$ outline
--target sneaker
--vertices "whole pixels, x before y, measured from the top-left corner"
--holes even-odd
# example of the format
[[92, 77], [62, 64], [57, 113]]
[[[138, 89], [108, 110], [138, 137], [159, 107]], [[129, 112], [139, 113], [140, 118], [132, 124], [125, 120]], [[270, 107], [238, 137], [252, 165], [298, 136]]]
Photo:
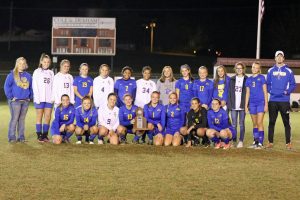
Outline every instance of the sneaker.
[[227, 150], [231, 148], [231, 144], [229, 142], [228, 144], [224, 144], [223, 147], [224, 150]]
[[209, 148], [210, 147], [210, 143], [204, 143], [203, 146], [205, 148]]
[[254, 140], [253, 144], [246, 148], [252, 149], [255, 149], [257, 146], [256, 142]]
[[45, 136], [43, 139], [44, 142], [49, 142], [49, 140], [48, 136]]
[[141, 139], [141, 142], [138, 143], [142, 144], [145, 144], [147, 142], [145, 140]]
[[286, 149], [288, 150], [292, 150], [292, 146], [291, 142], [287, 144], [286, 145]]
[[260, 142], [256, 147], [255, 149], [259, 150], [264, 148], [262, 144]]
[[121, 140], [120, 143], [120, 145], [124, 145], [128, 143], [124, 140]]
[[103, 140], [98, 140], [98, 144], [101, 145], [105, 144], [104, 143]]
[[241, 141], [239, 141], [236, 147], [239, 148], [243, 148], [243, 142]]
[[221, 147], [221, 142], [217, 143], [214, 144], [214, 149], [220, 149]]
[[8, 141], [10, 144], [14, 144], [18, 142], [15, 140], [10, 140]]
[[76, 144], [82, 144], [82, 141], [77, 141]]
[[45, 142], [42, 138], [38, 138], [38, 140], [36, 140], [40, 143], [44, 143]]
[[273, 147], [273, 143], [269, 143], [266, 145], [266, 149], [272, 149]]
[[90, 142], [88, 143], [93, 145], [95, 143], [92, 141], [88, 141]]
[[149, 140], [148, 143], [148, 145], [153, 145], [153, 140]]

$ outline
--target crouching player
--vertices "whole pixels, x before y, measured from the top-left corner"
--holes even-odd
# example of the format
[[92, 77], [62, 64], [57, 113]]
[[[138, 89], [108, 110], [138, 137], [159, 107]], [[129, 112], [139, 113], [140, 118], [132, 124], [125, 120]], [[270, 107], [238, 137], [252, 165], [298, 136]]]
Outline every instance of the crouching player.
[[120, 142], [122, 143], [126, 143], [126, 137], [127, 133], [135, 134], [135, 136], [132, 142], [136, 144], [138, 143], [140, 136], [145, 132], [137, 131], [133, 128], [133, 126], [135, 123], [136, 111], [138, 108], [137, 106], [132, 104], [133, 100], [130, 94], [125, 94], [123, 98], [124, 104], [126, 104], [119, 109], [120, 130]]
[[61, 98], [61, 103], [57, 108], [55, 111], [55, 118], [52, 123], [51, 130], [52, 137], [54, 145], [55, 144], [62, 144], [60, 143], [65, 142], [69, 143], [69, 139], [72, 135], [75, 129], [75, 125], [73, 123], [75, 116], [75, 111], [74, 106], [70, 103], [70, 99], [68, 95], [64, 94]]
[[119, 144], [119, 134], [121, 134], [121, 128], [119, 125], [119, 109], [116, 105], [117, 99], [117, 95], [114, 93], [110, 93], [108, 96], [108, 103], [106, 106], [98, 108], [98, 121], [100, 126], [99, 129], [99, 139], [98, 144], [103, 144], [103, 138], [108, 136], [108, 140], [110, 141], [110, 144], [117, 145]]
[[206, 132], [207, 136], [213, 141], [215, 145], [215, 149], [219, 149], [219, 148], [223, 147], [223, 149], [229, 149], [230, 147], [230, 141], [235, 138], [236, 138], [236, 133], [233, 128], [230, 124], [228, 114], [221, 106], [221, 101], [218, 99], [213, 99], [212, 104], [212, 110], [209, 110], [207, 116], [209, 128]]
[[157, 146], [161, 146], [163, 143], [164, 138], [163, 137], [163, 132], [164, 130], [166, 117], [165, 108], [162, 104], [159, 103], [160, 96], [159, 92], [155, 91], [151, 93], [151, 99], [150, 103], [145, 105], [144, 108], [144, 116], [149, 124], [147, 124], [149, 131], [147, 131], [148, 140], [149, 138], [148, 144], [152, 145], [153, 143]]
[[180, 128], [184, 127], [185, 117], [185, 110], [181, 109], [178, 103], [178, 98], [177, 93], [173, 92], [169, 94], [169, 104], [165, 106], [166, 110], [166, 129], [164, 134], [165, 138], [164, 143], [165, 146], [170, 146], [171, 144], [174, 146], [178, 146], [180, 145], [182, 140], [182, 136], [180, 134]]
[[[86, 142], [89, 142], [89, 144], [94, 144], [93, 141], [96, 136], [97, 136], [98, 132], [98, 128], [96, 124], [98, 116], [97, 110], [96, 109], [93, 105], [93, 101], [92, 100], [89, 96], [85, 96], [82, 100], [82, 105], [77, 108], [75, 116], [76, 116], [76, 127], [75, 131], [77, 138], [78, 142], [77, 140], [76, 144], [82, 144], [82, 135], [85, 135], [86, 139]], [[91, 137], [89, 141], [89, 139], [90, 135]]]
[[199, 98], [193, 98], [191, 101], [191, 110], [188, 112], [187, 117], [187, 125], [189, 126], [181, 128], [181, 133], [184, 135], [188, 135], [187, 139], [187, 143], [186, 147], [190, 147], [192, 145], [192, 141], [193, 137], [197, 136], [202, 138], [202, 143], [206, 148], [210, 145], [209, 141], [206, 135], [207, 125], [207, 112], [205, 108], [201, 105]]

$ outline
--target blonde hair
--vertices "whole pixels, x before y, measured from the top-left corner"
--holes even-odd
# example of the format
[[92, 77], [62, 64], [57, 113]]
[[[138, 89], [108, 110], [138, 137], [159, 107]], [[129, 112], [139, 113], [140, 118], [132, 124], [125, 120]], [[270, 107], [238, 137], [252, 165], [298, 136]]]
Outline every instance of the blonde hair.
[[14, 66], [13, 73], [14, 79], [16, 83], [19, 83], [20, 81], [19, 71], [18, 67], [20, 66], [20, 62], [23, 61], [25, 62], [26, 68], [24, 69], [27, 69], [27, 62], [25, 58], [24, 57], [20, 57], [16, 59], [15, 68]]
[[[81, 63], [79, 67], [79, 72], [83, 66], [87, 66], [87, 67], [89, 71], [89, 65], [86, 63]], [[81, 72], [78, 73], [81, 75]]]
[[235, 74], [236, 73], [238, 72], [236, 70], [237, 66], [241, 65], [239, 66], [242, 66], [243, 71], [243, 75], [245, 75], [246, 71], [246, 65], [242, 62], [237, 62], [234, 67]]
[[260, 69], [259, 72], [260, 75], [261, 73], [261, 65], [259, 61], [254, 61], [252, 65], [253, 68], [254, 65], [258, 65]]
[[42, 53], [39, 61], [39, 66], [37, 67], [41, 68], [42, 67], [42, 63], [43, 59], [47, 58], [48, 59], [50, 60], [50, 64], [51, 64], [51, 60], [50, 56], [44, 53]]
[[166, 69], [169, 69], [170, 71], [170, 82], [173, 82], [177, 80], [174, 78], [173, 71], [171, 66], [164, 66], [163, 70], [162, 71], [161, 76], [159, 80], [160, 82], [164, 83], [166, 79], [166, 76], [164, 74]]
[[67, 63], [70, 65], [70, 61], [67, 59], [63, 59], [60, 63], [60, 70], [64, 64]]
[[183, 64], [185, 65], [181, 65], [180, 70], [181, 73], [182, 71], [182, 69], [186, 69], [189, 70], [189, 74], [188, 72], [189, 78], [190, 80], [194, 80], [193, 76], [192, 78], [191, 70], [190, 66], [187, 64]]

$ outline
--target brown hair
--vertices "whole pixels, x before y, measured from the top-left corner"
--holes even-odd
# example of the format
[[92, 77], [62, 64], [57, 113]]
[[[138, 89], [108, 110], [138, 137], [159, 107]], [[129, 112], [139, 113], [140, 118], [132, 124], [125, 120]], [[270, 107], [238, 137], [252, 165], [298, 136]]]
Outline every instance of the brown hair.
[[164, 74], [164, 73], [166, 69], [170, 69], [171, 74], [170, 77], [170, 82], [173, 82], [177, 80], [174, 78], [173, 71], [171, 66], [164, 66], [163, 70], [162, 71], [161, 76], [159, 80], [160, 82], [164, 83], [166, 79], [165, 75]]
[[240, 66], [238, 65], [242, 66], [243, 71], [243, 75], [245, 75], [246, 71], [246, 65], [242, 62], [237, 62], [234, 67], [235, 74], [236, 72], [237, 74], [236, 70], [237, 66]]
[[225, 84], [227, 80], [226, 81], [227, 75], [227, 74], [225, 66], [221, 65], [217, 67], [216, 72], [216, 76], [214, 80], [214, 87], [217, 87], [218, 83], [220, 79], [219, 75], [218, 74], [218, 69], [223, 69], [224, 71], [224, 80]]
[[184, 68], [189, 70], [189, 78], [190, 80], [194, 80], [193, 76], [192, 78], [191, 70], [190, 66], [187, 64], [183, 64], [185, 65], [181, 65], [180, 70], [181, 73], [183, 68], [184, 70]]

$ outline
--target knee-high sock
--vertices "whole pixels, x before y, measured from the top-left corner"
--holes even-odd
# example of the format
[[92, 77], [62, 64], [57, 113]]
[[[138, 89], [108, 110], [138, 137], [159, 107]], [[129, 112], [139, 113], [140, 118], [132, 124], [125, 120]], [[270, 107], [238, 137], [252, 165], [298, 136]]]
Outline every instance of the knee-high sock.
[[42, 124], [36, 124], [36, 131], [37, 133], [41, 133], [42, 131]]
[[195, 137], [193, 136], [197, 133], [196, 132], [193, 128], [193, 131], [192, 129], [188, 135], [188, 139], [187, 137], [188, 141], [190, 141]]
[[82, 141], [82, 136], [80, 135], [78, 135], [76, 136], [78, 141]]
[[89, 138], [89, 140], [93, 142], [97, 135], [98, 134], [91, 134]]
[[230, 140], [230, 138], [226, 137], [228, 138], [221, 138], [221, 142], [222, 141], [226, 144], [228, 144]]
[[220, 138], [219, 138], [216, 136], [215, 136], [211, 138], [211, 141], [217, 144], [220, 142]]
[[258, 128], [253, 128], [253, 133], [254, 141], [257, 142], [258, 141], [259, 135]]
[[151, 131], [147, 131], [147, 135], [149, 139], [149, 140], [153, 140], [154, 131], [153, 130]]
[[66, 132], [65, 138], [66, 137], [68, 139], [71, 137], [73, 133], [69, 132]]
[[136, 135], [135, 135], [133, 140], [136, 141], [138, 141], [140, 138], [140, 136]]
[[43, 124], [43, 133], [47, 133], [46, 132], [48, 133], [50, 127], [49, 124]]
[[105, 138], [99, 134], [98, 136], [98, 140], [103, 140]]
[[258, 140], [260, 144], [263, 144], [264, 140], [264, 131], [259, 131], [259, 136]]

